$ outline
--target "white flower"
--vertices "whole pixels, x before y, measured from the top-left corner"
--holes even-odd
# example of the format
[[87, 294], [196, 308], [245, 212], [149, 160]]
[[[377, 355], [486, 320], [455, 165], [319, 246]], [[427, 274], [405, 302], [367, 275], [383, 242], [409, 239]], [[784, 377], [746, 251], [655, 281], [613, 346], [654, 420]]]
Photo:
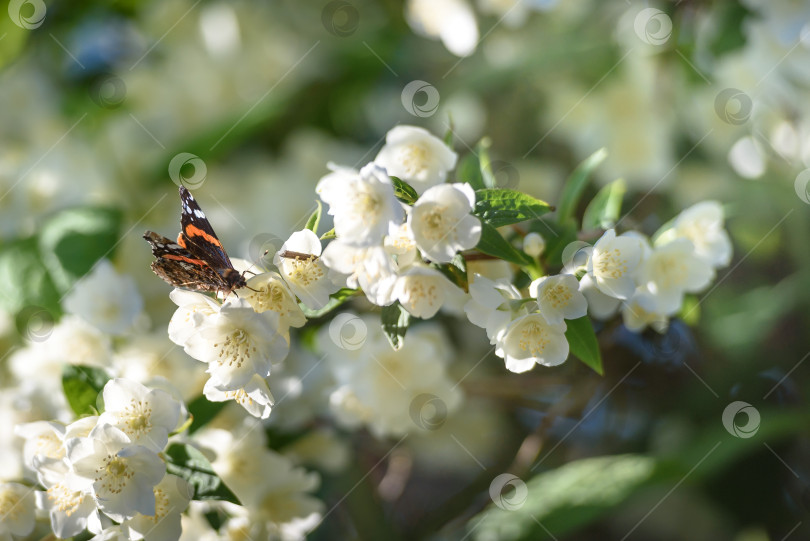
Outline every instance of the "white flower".
[[463, 296], [463, 292], [438, 270], [422, 265], [412, 265], [398, 276], [391, 292], [392, 298], [399, 301], [404, 308], [412, 315], [419, 318], [427, 319], [433, 317], [444, 304], [456, 298]]
[[683, 301], [684, 294], [688, 292], [693, 293], [704, 289], [714, 277], [714, 270], [707, 262], [696, 255], [691, 241], [680, 237], [667, 244], [655, 247], [652, 252], [641, 265], [638, 275], [638, 283], [655, 296], [660, 309], [663, 313], [672, 314], [679, 309]]
[[174, 289], [170, 294], [170, 298], [178, 307], [171, 319], [168, 328], [168, 334], [171, 341], [182, 346], [186, 341], [203, 323], [206, 319], [218, 313], [221, 305], [210, 297], [201, 293], [179, 289]]
[[38, 481], [45, 487], [46, 491], [36, 493], [37, 508], [49, 514], [52, 529], [57, 537], [65, 539], [77, 535], [86, 529], [96, 533], [102, 531], [102, 526], [96, 503], [91, 495], [83, 490], [84, 482], [71, 471], [69, 464], [64, 460], [37, 464]]
[[[329, 301], [329, 295], [340, 289], [328, 278], [326, 266], [319, 258], [322, 249], [320, 241], [313, 231], [304, 230], [293, 233], [274, 256], [274, 263], [279, 270], [282, 277], [296, 296], [308, 307], [314, 309], [323, 308]], [[283, 252], [292, 252], [314, 256], [315, 257], [280, 257]]]
[[566, 325], [562, 323], [550, 325], [540, 313], [533, 313], [516, 318], [498, 337], [496, 354], [505, 359], [507, 369], [513, 372], [520, 373], [528, 371], [536, 364], [547, 366], [555, 366], [561, 364], [567, 359], [569, 352], [569, 346], [565, 336]]
[[374, 163], [384, 167], [389, 175], [397, 177], [411, 185], [418, 194], [422, 194], [429, 188], [445, 182], [448, 172], [456, 166], [457, 154], [439, 139], [424, 129], [415, 126], [401, 125], [393, 128], [386, 134], [386, 143], [375, 158]]
[[264, 378], [270, 373], [272, 364], [282, 361], [288, 352], [289, 345], [285, 338], [278, 332], [279, 314], [272, 311], [256, 313], [245, 299], [228, 299], [215, 315], [209, 317], [181, 344], [190, 356], [208, 364], [207, 372], [218, 381], [222, 389], [237, 390], [244, 387], [255, 373]]
[[87, 437], [69, 439], [66, 443], [68, 459], [76, 475], [81, 477], [93, 494], [100, 509], [113, 520], [122, 521], [132, 517], [139, 513], [147, 515], [155, 515], [155, 497], [153, 491], [154, 486], [158, 484], [165, 474], [165, 465], [156, 453], [143, 446], [132, 445], [128, 437], [122, 431], [109, 425], [98, 424]]
[[120, 378], [109, 380], [104, 386], [103, 395], [105, 411], [99, 416], [98, 424], [108, 424], [123, 431], [134, 445], [142, 445], [156, 452], [162, 451], [168, 442], [168, 434], [177, 427], [180, 416], [181, 404], [164, 391], [159, 389], [150, 389], [137, 382]]
[[387, 253], [396, 257], [396, 262], [399, 267], [403, 268], [414, 263], [419, 256], [418, 250], [409, 226], [407, 222], [397, 225], [392, 225], [389, 229], [388, 235], [384, 238], [384, 246]]
[[587, 264], [587, 271], [591, 276], [598, 289], [607, 295], [615, 298], [626, 299], [633, 295], [636, 285], [634, 277], [642, 258], [644, 246], [641, 239], [633, 236], [621, 236], [617, 237], [613, 229], [608, 229], [596, 243]]
[[249, 302], [255, 311], [259, 313], [270, 310], [278, 313], [280, 317], [279, 324], [281, 334], [287, 334], [289, 327], [302, 327], [307, 320], [296, 299], [279, 274], [275, 272], [267, 272], [251, 277], [247, 282], [247, 288], [240, 290], [240, 295]]
[[464, 0], [409, 0], [406, 9], [406, 19], [413, 30], [418, 33], [431, 38], [440, 38], [446, 48], [456, 56], [464, 57], [473, 53], [477, 45], [479, 37], [477, 23], [473, 11]]
[[322, 200], [329, 205], [328, 213], [334, 217], [334, 225], [336, 236], [346, 243], [357, 246], [368, 246], [381, 243], [391, 224], [401, 223], [404, 218], [404, 212], [401, 205], [395, 196], [392, 181], [384, 169], [371, 162], [357, 172], [351, 169], [340, 168], [322, 178], [316, 187], [316, 191]]
[[587, 301], [579, 289], [580, 284], [574, 275], [567, 274], [542, 277], [530, 283], [530, 294], [537, 299], [540, 312], [550, 324], [563, 323], [564, 319], [575, 319], [587, 315]]
[[605, 320], [613, 316], [619, 309], [621, 302], [620, 300], [602, 293], [596, 286], [590, 274], [584, 274], [580, 281], [580, 290], [586, 299], [588, 313], [593, 317], [600, 320]]
[[34, 463], [35, 459], [41, 464], [51, 462], [58, 462], [63, 460], [65, 456], [64, 441], [66, 426], [58, 422], [43, 421], [30, 422], [32, 423], [19, 424], [14, 427], [14, 433], [25, 440], [23, 447], [23, 462], [31, 470], [35, 469]]
[[531, 257], [537, 258], [543, 253], [546, 243], [542, 236], [534, 232], [528, 232], [523, 239], [523, 251]]
[[623, 302], [622, 310], [623, 323], [628, 330], [635, 332], [639, 332], [645, 329], [648, 325], [658, 332], [663, 333], [666, 329], [668, 325], [668, 317], [661, 308], [659, 300], [656, 296], [643, 288], [639, 288], [630, 300]]
[[155, 499], [155, 513], [150, 515], [140, 514], [124, 522], [122, 526], [129, 539], [134, 540], [145, 539], [149, 541], [176, 541], [182, 533], [181, 522], [181, 515], [188, 506], [192, 495], [190, 488], [186, 481], [174, 475], [166, 474], [159, 484], [153, 488]]
[[[521, 300], [520, 292], [506, 280], [493, 281], [475, 273], [474, 278], [469, 285], [470, 300], [465, 304], [464, 309], [470, 322], [485, 329], [489, 339], [493, 344], [497, 334], [508, 325], [514, 315], [511, 301]], [[519, 311], [525, 313], [526, 309], [522, 307]]]
[[669, 242], [673, 238], [686, 238], [693, 243], [696, 254], [715, 268], [727, 266], [731, 260], [732, 250], [730, 239], [724, 227], [724, 214], [722, 206], [717, 201], [705, 201], [696, 204], [681, 212], [676, 218], [671, 229], [664, 233], [658, 240], [656, 244]]
[[336, 281], [338, 275], [343, 275], [342, 282], [349, 288], [361, 288], [371, 303], [380, 306], [392, 303], [391, 290], [396, 279], [396, 266], [390, 256], [382, 246], [364, 247], [356, 247], [345, 243], [340, 239], [334, 239], [325, 249], [321, 258], [324, 264], [329, 268], [331, 277]]
[[34, 490], [18, 483], [0, 483], [0, 539], [10, 540], [12, 535], [21, 537], [29, 535], [33, 530], [35, 522]]
[[269, 418], [274, 401], [273, 397], [265, 379], [258, 375], [253, 375], [244, 387], [236, 390], [221, 389], [216, 379], [212, 377], [208, 380], [203, 391], [205, 396], [209, 401], [218, 402], [233, 400], [253, 416], [262, 419]]
[[[377, 320], [369, 316], [352, 318], [361, 321], [367, 329], [366, 341], [357, 349], [345, 349], [335, 342], [325, 328], [318, 337], [318, 347], [323, 353], [337, 385], [330, 394], [330, 406], [338, 422], [345, 427], [367, 426], [378, 437], [401, 435], [440, 422], [460, 406], [462, 399], [461, 392], [448, 377], [447, 366], [453, 357], [453, 351], [440, 325], [429, 323], [411, 326], [400, 349], [393, 351]], [[422, 404], [426, 399], [435, 403]]]
[[408, 222], [418, 248], [432, 261], [442, 263], [449, 263], [458, 251], [475, 247], [481, 236], [481, 222], [479, 218], [470, 214], [475, 203], [475, 193], [469, 184], [456, 183], [435, 186], [427, 190], [416, 202], [408, 218]]
[[78, 280], [63, 301], [63, 306], [66, 312], [79, 315], [88, 322], [104, 332], [115, 335], [123, 334], [133, 326], [143, 307], [143, 301], [131, 276], [118, 274], [108, 259], [101, 259], [89, 274]]

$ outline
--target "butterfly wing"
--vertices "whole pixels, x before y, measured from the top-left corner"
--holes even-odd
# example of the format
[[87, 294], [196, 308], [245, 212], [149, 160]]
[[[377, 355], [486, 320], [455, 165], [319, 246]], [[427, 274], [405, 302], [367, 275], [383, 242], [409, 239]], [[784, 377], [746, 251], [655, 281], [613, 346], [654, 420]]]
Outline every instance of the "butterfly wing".
[[178, 237], [178, 244], [199, 259], [204, 259], [210, 266], [219, 271], [226, 269], [233, 269], [233, 265], [204, 213], [189, 191], [182, 185], [179, 190], [182, 204], [181, 225], [181, 232]]
[[208, 265], [206, 261], [197, 257], [190, 251], [169, 239], [151, 231], [147, 231], [144, 236], [151, 246], [153, 255], [157, 258], [150, 266], [156, 274], [172, 286], [201, 291], [211, 291], [230, 290], [229, 284], [224, 280], [222, 276]]

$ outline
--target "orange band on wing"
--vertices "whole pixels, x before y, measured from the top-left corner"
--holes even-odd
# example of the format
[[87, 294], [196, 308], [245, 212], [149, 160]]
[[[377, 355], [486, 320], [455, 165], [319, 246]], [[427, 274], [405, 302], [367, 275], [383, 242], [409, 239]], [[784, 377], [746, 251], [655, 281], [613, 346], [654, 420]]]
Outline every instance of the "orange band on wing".
[[182, 261], [192, 264], [196, 265], [207, 266], [207, 264], [204, 260], [194, 259], [182, 256], [169, 254], [159, 256], [162, 257], [160, 258]]
[[221, 244], [218, 239], [202, 230], [190, 224], [185, 227], [184, 234], [188, 237], [195, 237], [200, 236], [210, 243], [216, 246], [222, 248]]
[[184, 248], [187, 248], [184, 237], [183, 233], [182, 232], [178, 234], [177, 242], [178, 244], [179, 245]]

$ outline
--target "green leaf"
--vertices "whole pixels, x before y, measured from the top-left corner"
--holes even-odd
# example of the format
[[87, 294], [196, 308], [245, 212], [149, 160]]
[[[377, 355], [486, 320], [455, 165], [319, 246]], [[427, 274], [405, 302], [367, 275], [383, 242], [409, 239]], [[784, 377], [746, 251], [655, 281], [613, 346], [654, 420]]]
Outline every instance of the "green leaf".
[[394, 188], [395, 196], [402, 202], [409, 205], [413, 205], [419, 197], [415, 189], [406, 182], [396, 177], [391, 177]]
[[559, 538], [608, 513], [640, 489], [669, 477], [668, 468], [662, 467], [655, 458], [636, 454], [626, 454], [582, 459], [570, 462], [559, 467], [539, 474], [524, 484], [518, 479], [505, 479], [511, 483], [501, 486], [493, 480], [490, 489], [492, 496], [502, 507], [492, 504], [468, 523], [468, 530], [476, 540], [497, 539], [507, 541], [552, 539], [548, 532]]
[[553, 208], [545, 202], [518, 191], [507, 189], [482, 189], [476, 191], [476, 201], [473, 213], [481, 219], [494, 227], [499, 227], [537, 218], [553, 210]]
[[580, 318], [566, 321], [567, 328], [565, 334], [569, 344], [571, 353], [600, 375], [604, 375], [601, 354], [597, 338], [591, 322], [588, 316], [584, 316]]
[[110, 377], [105, 371], [98, 368], [87, 366], [65, 365], [62, 372], [62, 387], [68, 403], [76, 416], [92, 415], [102, 410], [101, 398], [100, 394]]
[[452, 282], [457, 285], [465, 291], [468, 289], [468, 279], [466, 266], [466, 262], [462, 254], [457, 254], [449, 264], [432, 264], [431, 266], [441, 272]]
[[336, 238], [336, 236], [334, 228], [332, 228], [321, 236], [319, 240], [327, 240]]
[[448, 114], [448, 128], [445, 133], [443, 140], [446, 145], [451, 149], [453, 148], [454, 144], [454, 123], [451, 116]]
[[607, 156], [607, 150], [603, 148], [597, 151], [583, 161], [573, 172], [564, 185], [558, 208], [557, 219], [558, 223], [563, 223], [572, 217], [591, 175], [598, 165], [602, 163]]
[[50, 218], [44, 225], [39, 235], [39, 245], [44, 264], [48, 268], [56, 286], [63, 292], [68, 290], [76, 280], [87, 274], [98, 260], [104, 257], [110, 257], [114, 248], [120, 240], [119, 231], [122, 219], [121, 212], [115, 209], [98, 207], [82, 207], [64, 210]]
[[[47, 312], [49, 321], [56, 321], [61, 314], [60, 296], [39, 254], [36, 239], [29, 238], [3, 244], [0, 250], [0, 280], [3, 290], [0, 294], [0, 306], [10, 314], [21, 314], [26, 311], [33, 313]], [[28, 321], [20, 321], [22, 327], [27, 326]]]
[[188, 428], [189, 435], [201, 428], [209, 422], [223, 409], [227, 402], [213, 402], [208, 400], [204, 395], [200, 395], [190, 402], [187, 407], [192, 419], [192, 421]]
[[484, 189], [485, 187], [484, 181], [481, 172], [479, 160], [477, 156], [471, 153], [466, 155], [460, 160], [456, 170], [456, 181], [458, 182], [470, 184], [474, 189]]
[[482, 222], [482, 231], [481, 238], [476, 248], [483, 253], [523, 266], [529, 265], [533, 264], [533, 260], [527, 255], [514, 247], [492, 226], [485, 222]]
[[305, 227], [316, 234], [320, 223], [322, 211], [322, 203], [318, 200], [316, 201], [317, 207], [316, 209], [309, 218], [307, 222]]
[[479, 143], [476, 148], [478, 157], [480, 171], [483, 182], [485, 188], [496, 188], [496, 179], [492, 169], [491, 159], [489, 153], [489, 149], [491, 145], [491, 141], [488, 137], [484, 137]]
[[623, 179], [617, 179], [617, 180], [605, 186], [601, 189], [587, 206], [583, 217], [582, 226], [582, 230], [609, 229], [613, 227], [620, 217], [622, 202], [626, 189], [626, 185]]
[[391, 305], [382, 307], [381, 316], [381, 322], [383, 330], [391, 345], [394, 350], [400, 349], [404, 343], [404, 337], [410, 323], [411, 316], [401, 305], [398, 300]]
[[172, 443], [164, 453], [167, 459], [167, 472], [182, 478], [193, 488], [194, 493], [192, 500], [212, 500], [227, 501], [238, 505], [242, 505], [237, 497], [224, 483], [220, 477], [216, 474], [207, 458], [196, 448], [188, 444]]
[[319, 318], [327, 314], [344, 303], [360, 290], [350, 289], [352, 288], [341, 288], [340, 290], [330, 295], [330, 300], [323, 308], [317, 309], [311, 309], [302, 303], [298, 303], [307, 319]]

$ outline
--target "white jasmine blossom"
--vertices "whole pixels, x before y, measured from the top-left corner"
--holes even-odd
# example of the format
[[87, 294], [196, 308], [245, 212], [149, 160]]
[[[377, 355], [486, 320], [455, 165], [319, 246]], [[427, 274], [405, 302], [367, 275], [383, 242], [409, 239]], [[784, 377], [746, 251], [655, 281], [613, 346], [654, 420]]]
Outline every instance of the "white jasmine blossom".
[[198, 292], [187, 291], [182, 289], [174, 289], [170, 294], [170, 298], [178, 307], [171, 319], [168, 328], [168, 335], [172, 342], [182, 346], [192, 334], [196, 332], [206, 319], [218, 313], [220, 309], [220, 304], [210, 297]]
[[523, 251], [531, 257], [537, 258], [543, 253], [546, 243], [542, 236], [534, 232], [528, 232], [523, 239]]
[[208, 400], [214, 402], [221, 402], [229, 400], [233, 400], [253, 416], [262, 419], [268, 418], [274, 403], [274, 399], [265, 379], [258, 375], [253, 375], [244, 387], [234, 390], [223, 389], [215, 378], [210, 378], [206, 384], [203, 393]]
[[550, 324], [563, 323], [564, 319], [575, 319], [585, 316], [587, 312], [587, 301], [579, 289], [580, 285], [575, 276], [568, 274], [542, 277], [530, 283], [530, 294], [537, 299], [540, 312]]
[[430, 188], [446, 181], [447, 173], [456, 166], [457, 154], [442, 141], [423, 128], [406, 125], [401, 125], [393, 128], [386, 134], [386, 143], [375, 158], [374, 162], [385, 169], [389, 175], [397, 177], [411, 185], [420, 195]]
[[349, 288], [361, 288], [370, 302], [378, 306], [382, 306], [394, 302], [391, 298], [391, 290], [397, 278], [396, 271], [396, 265], [390, 256], [382, 246], [362, 247], [356, 247], [346, 243], [339, 239], [335, 239], [326, 247], [321, 258], [323, 262], [329, 269], [333, 280], [339, 280]]
[[684, 294], [698, 292], [705, 288], [714, 277], [714, 271], [707, 261], [697, 256], [692, 242], [684, 238], [680, 238], [660, 246], [655, 247], [649, 257], [642, 263], [638, 275], [638, 283], [656, 297], [659, 308], [663, 313], [672, 314], [679, 309], [683, 301]]
[[475, 203], [475, 193], [469, 184], [456, 183], [435, 186], [427, 190], [416, 202], [409, 216], [408, 220], [416, 245], [432, 262], [449, 263], [459, 251], [476, 247], [481, 237], [481, 222], [479, 218], [470, 214]]
[[104, 410], [97, 422], [117, 428], [126, 434], [132, 444], [144, 446], [156, 452], [162, 451], [168, 442], [168, 436], [178, 425], [182, 405], [161, 389], [150, 389], [137, 382], [117, 377], [107, 382], [103, 390]]
[[89, 274], [78, 280], [63, 301], [63, 306], [66, 312], [78, 315], [105, 333], [116, 335], [123, 334], [131, 328], [143, 309], [143, 302], [134, 281], [130, 276], [118, 274], [108, 259], [101, 259]]
[[307, 321], [295, 297], [279, 274], [275, 272], [267, 272], [251, 277], [247, 282], [247, 287], [239, 291], [242, 298], [246, 299], [257, 313], [270, 310], [279, 314], [280, 333], [287, 335], [289, 327], [302, 327]]
[[0, 539], [10, 540], [12, 536], [24, 537], [30, 534], [33, 530], [35, 523], [34, 491], [26, 486], [16, 483], [0, 483]]
[[358, 246], [369, 246], [381, 243], [391, 224], [401, 223], [404, 218], [404, 212], [401, 205], [395, 196], [392, 182], [385, 169], [371, 162], [357, 172], [351, 169], [340, 168], [322, 178], [316, 187], [316, 191], [322, 200], [329, 205], [328, 213], [334, 217], [334, 226], [337, 237], [347, 244]]
[[[322, 249], [320, 241], [313, 231], [304, 230], [293, 233], [274, 256], [274, 263], [279, 270], [282, 277], [296, 296], [308, 307], [314, 309], [322, 308], [329, 302], [329, 295], [340, 289], [327, 277], [327, 269], [320, 257]], [[292, 252], [303, 256], [280, 257], [284, 252]]]
[[87, 437], [66, 440], [67, 457], [75, 473], [92, 493], [100, 510], [114, 520], [121, 522], [138, 514], [155, 515], [155, 497], [153, 491], [154, 486], [158, 484], [165, 474], [165, 465], [156, 453], [144, 446], [132, 445], [129, 438], [120, 430], [107, 424], [98, 424]]
[[569, 346], [565, 336], [566, 325], [562, 323], [556, 324], [549, 324], [541, 314], [533, 313], [518, 317], [513, 321], [501, 332], [497, 338], [496, 354], [505, 359], [507, 369], [513, 372], [520, 373], [528, 371], [536, 364], [547, 366], [555, 366], [561, 364], [567, 359], [569, 352]]
[[47, 513], [50, 519], [52, 529], [58, 538], [69, 538], [78, 534], [87, 529], [94, 533], [99, 533], [103, 529], [97, 506], [91, 494], [83, 489], [84, 483], [76, 474], [72, 472], [69, 464], [63, 460], [40, 463], [37, 459], [37, 474], [39, 482], [47, 490], [36, 493], [36, 502], [37, 508]]
[[269, 374], [273, 363], [280, 362], [288, 354], [289, 344], [279, 332], [279, 314], [272, 311], [256, 313], [245, 299], [228, 299], [220, 308], [216, 314], [209, 317], [188, 337], [183, 345], [186, 352], [192, 357], [208, 364], [207, 372], [213, 376], [224, 389], [234, 391], [244, 387], [255, 374], [265, 378]]
[[658, 240], [657, 244], [667, 243], [674, 238], [686, 238], [693, 243], [696, 254], [715, 268], [724, 267], [730, 263], [732, 252], [732, 247], [728, 234], [724, 228], [724, 212], [722, 207], [717, 201], [703, 201], [692, 206], [681, 212], [676, 218], [671, 229], [664, 233]]
[[182, 532], [181, 521], [181, 515], [188, 506], [192, 495], [191, 489], [186, 481], [174, 475], [167, 474], [153, 490], [155, 498], [155, 513], [149, 515], [139, 514], [121, 524], [122, 528], [128, 535], [129, 539], [137, 541], [143, 539], [150, 541], [174, 541], [180, 538]]
[[[515, 315], [515, 309], [512, 301], [519, 301], [521, 296], [518, 290], [506, 280], [493, 281], [476, 273], [469, 286], [470, 300], [464, 305], [464, 310], [470, 322], [485, 329], [490, 342], [494, 343], [496, 335], [507, 326]], [[516, 313], [526, 313], [525, 305], [521, 304]]]
[[605, 294], [597, 288], [590, 274], [586, 274], [582, 276], [579, 284], [580, 290], [586, 299], [588, 314], [592, 317], [601, 320], [605, 320], [613, 316], [618, 311], [622, 301]]
[[388, 234], [384, 240], [384, 248], [388, 254], [395, 256], [397, 265], [402, 268], [412, 264], [418, 259], [419, 253], [410, 228], [407, 222], [397, 225], [391, 225]]
[[463, 292], [438, 270], [422, 265], [414, 265], [400, 273], [393, 286], [391, 293], [392, 299], [398, 300], [405, 309], [413, 316], [425, 319], [433, 317], [444, 304], [454, 299], [463, 296]]
[[598, 289], [607, 295], [620, 299], [626, 299], [633, 295], [636, 285], [634, 278], [642, 258], [644, 246], [640, 239], [624, 235], [617, 237], [614, 230], [610, 229], [606, 231], [596, 243], [587, 264], [587, 271], [591, 276]]
[[664, 332], [668, 325], [668, 317], [661, 307], [659, 298], [650, 292], [640, 287], [630, 300], [624, 302], [622, 306], [622, 317], [625, 327], [629, 330], [635, 332], [642, 332], [648, 325], [661, 334]]

